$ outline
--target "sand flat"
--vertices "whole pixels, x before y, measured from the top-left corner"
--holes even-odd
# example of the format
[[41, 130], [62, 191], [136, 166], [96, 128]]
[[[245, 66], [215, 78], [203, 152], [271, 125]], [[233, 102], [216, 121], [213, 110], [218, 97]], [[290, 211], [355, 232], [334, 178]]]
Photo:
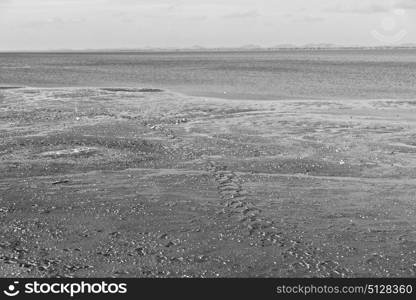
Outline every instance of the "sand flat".
[[172, 92], [148, 89], [86, 88], [18, 88], [0, 90], [0, 253], [0, 275], [11, 277], [57, 276], [202, 277], [234, 276], [287, 277], [415, 276], [416, 226], [416, 102], [399, 100], [342, 101], [338, 100], [242, 101], [186, 96]]

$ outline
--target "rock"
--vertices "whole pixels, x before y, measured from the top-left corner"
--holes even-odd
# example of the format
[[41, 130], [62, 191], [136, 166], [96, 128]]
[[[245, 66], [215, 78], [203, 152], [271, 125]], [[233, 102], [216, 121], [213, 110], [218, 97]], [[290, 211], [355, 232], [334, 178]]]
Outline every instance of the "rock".
[[143, 248], [141, 247], [139, 247], [135, 249], [136, 253], [140, 256], [144, 256], [146, 254]]
[[160, 239], [166, 239], [168, 235], [165, 233], [162, 234], [157, 237]]
[[52, 185], [56, 185], [60, 184], [67, 183], [70, 181], [68, 180], [58, 180], [60, 181], [56, 181], [52, 183]]
[[168, 241], [164, 246], [167, 247], [167, 248], [175, 245], [172, 241]]

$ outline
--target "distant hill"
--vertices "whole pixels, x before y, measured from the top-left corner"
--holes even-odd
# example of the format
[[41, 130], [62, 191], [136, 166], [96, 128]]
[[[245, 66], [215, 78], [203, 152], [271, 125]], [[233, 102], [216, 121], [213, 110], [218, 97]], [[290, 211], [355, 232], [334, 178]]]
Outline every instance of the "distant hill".
[[88, 49], [59, 49], [37, 50], [1, 51], [2, 52], [35, 52], [40, 53], [44, 52], [55, 53], [78, 52], [89, 52], [87, 53], [100, 52], [172, 52], [179, 51], [177, 52], [196, 51], [216, 51], [220, 52], [227, 51], [267, 51], [290, 50], [355, 50], [400, 49], [416, 49], [416, 43], [407, 43], [393, 46], [389, 45], [383, 46], [367, 46], [353, 45], [349, 46], [326, 43], [312, 43], [303, 45], [283, 44], [278, 44], [274, 46], [268, 47], [253, 44], [249, 44], [237, 47], [207, 47], [196, 45], [189, 47], [177, 48], [173, 47], [169, 48], [145, 47], [141, 48], [130, 48]]

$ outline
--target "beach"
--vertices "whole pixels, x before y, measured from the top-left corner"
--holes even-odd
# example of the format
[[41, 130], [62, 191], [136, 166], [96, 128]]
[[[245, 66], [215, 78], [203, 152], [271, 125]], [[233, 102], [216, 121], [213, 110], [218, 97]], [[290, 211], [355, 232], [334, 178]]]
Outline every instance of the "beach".
[[416, 102], [402, 99], [300, 100], [258, 101], [191, 96], [146, 86], [138, 88], [118, 87], [34, 88], [1, 88], [0, 93], [0, 247], [0, 273], [2, 277], [404, 277], [415, 276], [416, 228], [415, 208], [416, 162]]

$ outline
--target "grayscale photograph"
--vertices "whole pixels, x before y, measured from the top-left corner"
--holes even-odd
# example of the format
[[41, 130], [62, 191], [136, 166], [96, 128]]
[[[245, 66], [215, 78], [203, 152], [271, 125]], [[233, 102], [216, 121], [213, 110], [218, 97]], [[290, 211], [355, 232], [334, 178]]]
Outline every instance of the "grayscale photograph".
[[[259, 278], [416, 278], [416, 0], [7, 0], [0, 0], [0, 277], [5, 278]], [[125, 286], [104, 285], [100, 287], [124, 293]], [[5, 285], [7, 295], [17, 292], [15, 285]], [[39, 293], [55, 290], [41, 285]], [[37, 292], [35, 283], [25, 293]]]

